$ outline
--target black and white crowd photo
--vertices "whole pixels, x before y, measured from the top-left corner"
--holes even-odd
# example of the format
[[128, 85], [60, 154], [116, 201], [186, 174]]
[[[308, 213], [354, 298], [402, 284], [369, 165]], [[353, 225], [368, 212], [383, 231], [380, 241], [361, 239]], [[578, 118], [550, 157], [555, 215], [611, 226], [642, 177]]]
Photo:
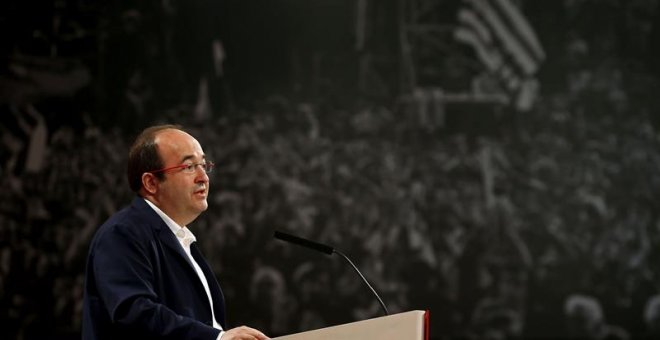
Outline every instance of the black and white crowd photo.
[[[660, 0], [4, 0], [0, 5], [0, 339], [268, 339], [414, 311], [427, 312], [428, 340], [566, 339], [607, 340], [660, 339]], [[279, 232], [290, 235], [308, 248], [273, 237]]]

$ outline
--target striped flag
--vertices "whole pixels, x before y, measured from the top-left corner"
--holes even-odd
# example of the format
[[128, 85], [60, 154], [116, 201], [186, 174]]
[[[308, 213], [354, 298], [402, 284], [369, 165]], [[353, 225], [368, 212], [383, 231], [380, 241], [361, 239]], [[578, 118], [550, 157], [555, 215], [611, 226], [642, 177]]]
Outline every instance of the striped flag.
[[516, 108], [523, 111], [531, 109], [538, 92], [539, 84], [535, 76], [545, 58], [545, 53], [533, 29], [521, 12], [510, 0], [464, 0], [464, 4], [458, 12], [458, 24], [454, 32], [454, 37], [459, 41], [467, 44], [473, 48], [478, 59], [485, 67], [488, 72], [496, 77], [507, 91]]

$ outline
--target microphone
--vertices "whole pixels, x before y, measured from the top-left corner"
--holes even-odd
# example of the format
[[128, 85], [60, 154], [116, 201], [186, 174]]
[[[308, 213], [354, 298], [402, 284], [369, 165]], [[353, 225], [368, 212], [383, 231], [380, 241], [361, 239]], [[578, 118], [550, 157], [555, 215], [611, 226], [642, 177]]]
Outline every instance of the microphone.
[[281, 240], [301, 246], [309, 248], [329, 255], [332, 255], [335, 250], [332, 247], [295, 236], [278, 231], [274, 231], [274, 237]]
[[283, 241], [291, 243], [321, 252], [330, 255], [334, 253], [338, 254], [350, 264], [377, 299], [386, 315], [389, 315], [387, 308], [378, 294], [359, 270], [347, 256], [330, 246], [309, 240], [278, 231], [274, 231], [274, 237]]

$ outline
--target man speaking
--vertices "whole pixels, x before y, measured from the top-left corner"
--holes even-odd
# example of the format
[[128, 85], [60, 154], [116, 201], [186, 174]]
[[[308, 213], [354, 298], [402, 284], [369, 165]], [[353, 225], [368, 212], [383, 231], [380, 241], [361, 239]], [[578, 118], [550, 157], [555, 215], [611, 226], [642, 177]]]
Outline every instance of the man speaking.
[[196, 245], [196, 238], [186, 226], [195, 220], [208, 206], [207, 200], [210, 182], [207, 173], [213, 169], [213, 163], [206, 159], [202, 148], [196, 139], [175, 125], [161, 125], [145, 129], [136, 139], [129, 152], [127, 174], [130, 187], [137, 195], [131, 204], [109, 218], [97, 231], [91, 243], [87, 260], [83, 307], [83, 339], [201, 339], [214, 340], [253, 339], [260, 340], [269, 339], [258, 330], [248, 327], [226, 328], [224, 297], [211, 269]]

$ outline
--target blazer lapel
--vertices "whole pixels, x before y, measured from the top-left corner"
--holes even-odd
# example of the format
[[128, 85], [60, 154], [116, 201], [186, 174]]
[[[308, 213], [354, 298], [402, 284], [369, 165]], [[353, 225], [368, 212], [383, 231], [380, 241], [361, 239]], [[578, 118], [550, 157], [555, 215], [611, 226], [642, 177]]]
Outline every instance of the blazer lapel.
[[214, 308], [214, 312], [217, 320], [226, 331], [225, 316], [225, 303], [223, 294], [213, 272], [201, 253], [197, 246], [197, 242], [193, 242], [191, 245], [191, 253], [193, 257], [202, 270], [206, 278], [213, 300]]
[[[148, 224], [152, 226], [162, 244], [169, 248], [181, 257], [188, 265], [190, 275], [194, 277], [194, 281], [198, 287], [197, 291], [204, 297], [203, 300], [208, 301], [202, 282], [199, 279], [193, 264], [174, 234], [167, 225], [155, 211], [145, 202], [143, 198], [137, 197], [132, 204], [143, 213]], [[221, 326], [225, 329], [225, 307], [223, 294], [212, 271], [200, 252], [195, 242], [191, 243], [191, 254], [204, 273], [213, 299], [215, 315]], [[210, 314], [210, 305], [206, 303], [207, 310]]]

